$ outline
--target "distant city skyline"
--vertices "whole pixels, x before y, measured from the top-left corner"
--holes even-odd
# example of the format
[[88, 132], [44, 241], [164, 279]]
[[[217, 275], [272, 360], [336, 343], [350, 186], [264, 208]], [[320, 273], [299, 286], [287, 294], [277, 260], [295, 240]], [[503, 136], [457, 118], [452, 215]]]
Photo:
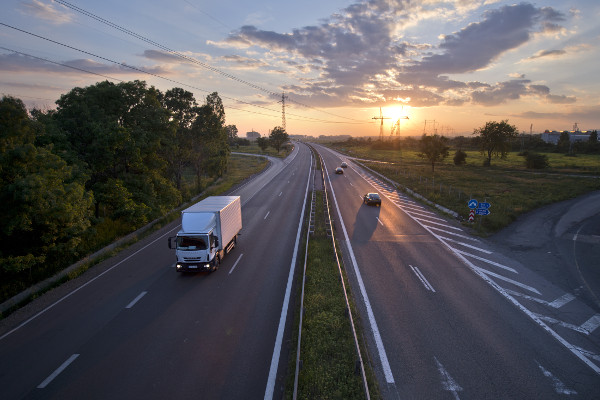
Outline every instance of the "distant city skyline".
[[501, 0], [407, 1], [378, 0], [364, 1], [333, 0], [326, 2], [312, 0], [290, 3], [262, 0], [251, 2], [227, 0], [205, 4], [197, 0], [104, 2], [91, 1], [6, 0], [0, 22], [0, 93], [22, 99], [29, 108], [55, 108], [55, 100], [75, 87], [85, 87], [107, 79], [112, 82], [142, 80], [164, 92], [176, 86], [192, 92], [200, 105], [209, 93], [217, 91], [225, 103], [226, 123], [236, 125], [241, 136], [253, 130], [263, 134], [282, 123], [282, 96], [285, 92], [286, 127], [289, 134], [317, 136], [324, 135], [379, 136], [381, 114], [384, 118], [383, 135], [389, 137], [392, 127], [399, 120], [400, 136], [414, 136], [433, 128], [443, 135], [468, 135], [487, 121], [507, 120], [521, 132], [541, 133], [547, 130], [572, 130], [575, 122], [582, 131], [600, 128], [600, 82], [598, 78], [600, 26], [600, 4], [594, 0], [523, 2], [517, 4]]

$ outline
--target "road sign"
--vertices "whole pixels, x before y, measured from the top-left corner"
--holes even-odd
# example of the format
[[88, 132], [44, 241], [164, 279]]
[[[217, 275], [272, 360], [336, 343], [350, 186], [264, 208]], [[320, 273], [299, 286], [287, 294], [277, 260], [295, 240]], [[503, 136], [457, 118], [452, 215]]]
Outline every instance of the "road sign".
[[492, 204], [485, 202], [481, 202], [483, 203], [479, 203], [477, 208], [484, 209], [489, 209], [491, 205]]
[[473, 222], [474, 220], [475, 211], [473, 208], [471, 211], [470, 209], [469, 218], [469, 222]]
[[489, 215], [490, 213], [489, 209], [485, 208], [477, 208], [475, 211], [476, 214], [479, 215]]
[[477, 200], [476, 199], [472, 199], [468, 201], [468, 206], [470, 209], [474, 209], [477, 208], [478, 204], [479, 204]]

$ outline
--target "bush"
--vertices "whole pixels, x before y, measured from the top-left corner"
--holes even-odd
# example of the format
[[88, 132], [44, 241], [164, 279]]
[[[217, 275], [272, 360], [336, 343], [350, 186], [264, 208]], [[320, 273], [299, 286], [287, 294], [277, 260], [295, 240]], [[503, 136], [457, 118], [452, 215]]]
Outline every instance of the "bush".
[[453, 160], [455, 165], [462, 165], [466, 164], [466, 159], [467, 155], [466, 152], [465, 152], [461, 150], [457, 150], [454, 156]]
[[530, 169], [544, 169], [549, 166], [548, 157], [544, 154], [540, 154], [529, 152], [526, 157], [526, 167]]

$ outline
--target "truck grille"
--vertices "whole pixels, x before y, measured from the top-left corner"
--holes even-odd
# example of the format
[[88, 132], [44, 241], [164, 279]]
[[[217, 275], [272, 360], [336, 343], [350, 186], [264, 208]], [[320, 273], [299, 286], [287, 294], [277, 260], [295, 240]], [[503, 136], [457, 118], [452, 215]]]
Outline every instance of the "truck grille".
[[201, 257], [185, 257], [183, 258], [184, 262], [199, 262], [201, 261]]

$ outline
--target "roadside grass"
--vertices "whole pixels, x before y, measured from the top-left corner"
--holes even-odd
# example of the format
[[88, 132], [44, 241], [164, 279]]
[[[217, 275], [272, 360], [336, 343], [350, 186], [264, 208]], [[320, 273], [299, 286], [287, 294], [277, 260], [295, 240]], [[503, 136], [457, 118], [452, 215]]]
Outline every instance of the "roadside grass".
[[[190, 205], [187, 203], [159, 218], [137, 232], [130, 232], [118, 223], [111, 224], [107, 223], [100, 227], [99, 234], [95, 239], [94, 244], [89, 246], [88, 255], [111, 243], [119, 241], [119, 244], [94, 258], [86, 257], [80, 261], [78, 266], [67, 271], [66, 268], [70, 266], [72, 260], [59, 268], [48, 271], [44, 274], [34, 274], [29, 272], [11, 279], [7, 279], [0, 282], [0, 304], [36, 284], [41, 284], [32, 294], [19, 302], [0, 311], [0, 319], [4, 318], [19, 308], [48, 291], [63, 283], [76, 278], [94, 266], [107, 259], [178, 218], [181, 210]], [[202, 198], [226, 192], [246, 179], [266, 168], [268, 161], [262, 157], [252, 157], [237, 155], [231, 155], [227, 173], [221, 178], [211, 184], [197, 197], [193, 201], [200, 201]], [[186, 184], [195, 184], [195, 178], [190, 175]], [[50, 278], [52, 280], [48, 282], [44, 281]]]
[[[552, 153], [542, 153], [548, 156], [550, 168], [542, 170], [526, 169], [524, 157], [515, 152], [510, 153], [506, 159], [492, 159], [491, 167], [482, 167], [483, 157], [478, 151], [467, 151], [467, 161], [465, 165], [457, 166], [452, 163], [453, 150], [444, 162], [435, 165], [435, 170], [417, 155], [417, 150], [375, 150], [365, 147], [356, 147], [348, 148], [338, 147], [338, 150], [355, 157], [379, 161], [381, 162], [361, 162], [366, 166], [435, 203], [439, 204], [459, 214], [464, 224], [473, 228], [479, 234], [485, 236], [495, 233], [514, 221], [522, 214], [543, 206], [576, 197], [600, 189], [600, 155], [579, 155], [575, 157]], [[476, 199], [480, 202], [487, 202], [491, 204], [489, 216], [475, 216], [475, 223], [467, 223], [470, 211], [467, 205], [468, 199]]]
[[287, 157], [290, 153], [292, 149], [291, 145], [284, 146], [278, 153], [274, 148], [268, 147], [264, 152], [255, 142], [251, 142], [250, 146], [240, 146], [234, 147], [236, 146], [231, 147], [231, 151], [234, 152], [260, 154], [274, 157], [283, 158]]
[[[322, 190], [315, 193], [314, 228], [309, 240], [306, 264], [306, 274], [304, 308], [296, 307], [292, 338], [293, 347], [290, 353], [285, 399], [293, 399], [294, 375], [296, 367], [296, 345], [298, 341], [298, 329], [301, 311], [303, 315], [303, 322], [297, 399], [364, 399], [365, 395], [362, 378], [341, 280], [331, 237], [327, 235], [326, 212]], [[370, 362], [359, 315], [343, 265], [341, 269], [346, 288], [360, 347], [369, 389], [370, 399], [381, 399], [375, 375]], [[307, 230], [303, 235], [301, 254], [305, 252]], [[303, 268], [298, 268], [296, 280], [301, 283]], [[301, 290], [297, 290], [296, 302], [299, 306], [301, 299]], [[307, 212], [304, 223], [307, 227], [311, 219]], [[320, 163], [317, 157], [317, 174], [320, 170]]]
[[358, 356], [356, 352], [339, 273], [331, 240], [326, 231], [323, 192], [319, 191], [316, 196], [315, 213], [315, 228], [308, 245], [307, 274], [305, 286], [304, 311], [300, 360], [302, 364], [299, 374], [297, 395], [299, 399], [364, 399], [364, 391], [360, 371], [357, 367]]

